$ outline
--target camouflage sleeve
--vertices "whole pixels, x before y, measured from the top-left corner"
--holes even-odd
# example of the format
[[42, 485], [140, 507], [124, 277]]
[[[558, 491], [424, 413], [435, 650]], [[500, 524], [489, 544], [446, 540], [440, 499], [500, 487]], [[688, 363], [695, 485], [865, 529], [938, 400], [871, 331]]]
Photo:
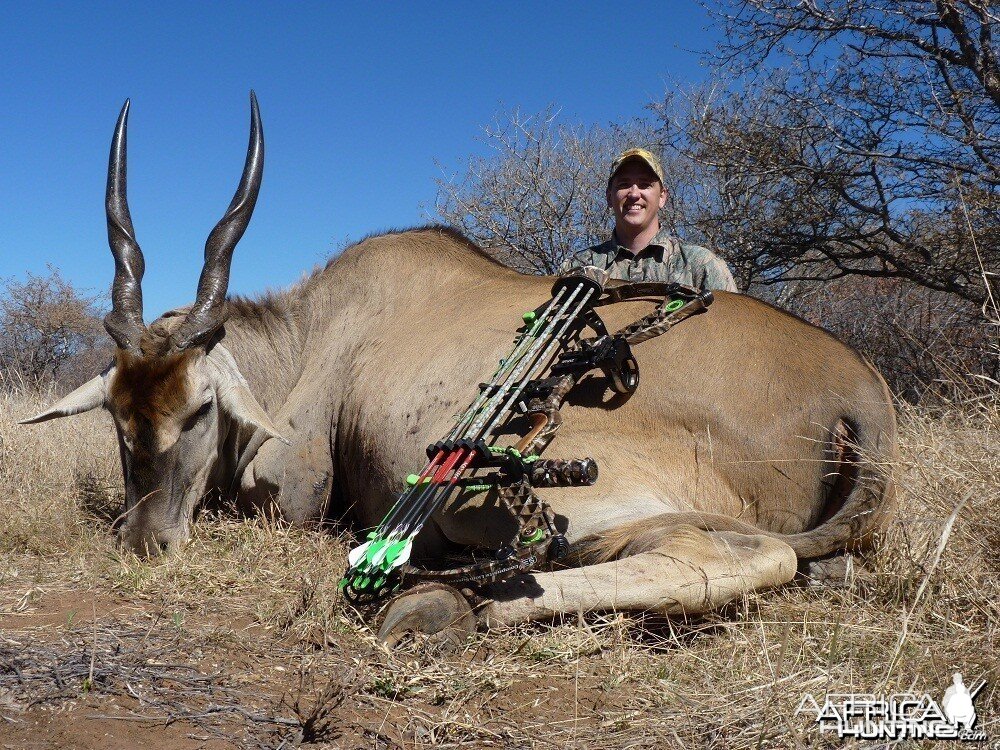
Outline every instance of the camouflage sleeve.
[[702, 289], [719, 290], [738, 292], [734, 278], [727, 264], [719, 256], [709, 252], [703, 268], [703, 278], [701, 284]]
[[557, 275], [562, 275], [574, 269], [583, 266], [593, 264], [593, 256], [592, 247], [570, 256], [564, 260], [557, 270]]

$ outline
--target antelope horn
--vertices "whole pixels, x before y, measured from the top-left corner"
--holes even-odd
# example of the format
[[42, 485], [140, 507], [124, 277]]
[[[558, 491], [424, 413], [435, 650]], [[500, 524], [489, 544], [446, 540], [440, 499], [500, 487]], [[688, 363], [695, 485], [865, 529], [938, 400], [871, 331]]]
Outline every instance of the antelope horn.
[[109, 245], [115, 262], [115, 273], [112, 289], [113, 310], [104, 318], [105, 328], [121, 349], [135, 353], [139, 351], [139, 341], [144, 330], [142, 306], [141, 280], [144, 272], [144, 258], [136, 240], [127, 200], [127, 123], [130, 101], [126, 100], [119, 115], [110, 151], [106, 192], [106, 210]]
[[196, 300], [174, 337], [176, 348], [181, 349], [206, 343], [225, 320], [225, 301], [233, 252], [248, 226], [258, 195], [262, 179], [264, 152], [262, 129], [256, 96], [250, 91], [251, 123], [248, 150], [241, 181], [226, 213], [209, 235], [205, 248], [205, 261], [199, 282]]

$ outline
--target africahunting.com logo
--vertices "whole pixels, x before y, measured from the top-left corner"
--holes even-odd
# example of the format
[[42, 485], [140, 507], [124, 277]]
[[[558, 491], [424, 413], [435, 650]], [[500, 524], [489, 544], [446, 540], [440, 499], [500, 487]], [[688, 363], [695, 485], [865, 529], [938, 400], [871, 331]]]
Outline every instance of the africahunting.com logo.
[[970, 688], [965, 685], [961, 674], [956, 673], [953, 678], [953, 684], [946, 689], [939, 704], [929, 693], [921, 695], [910, 693], [887, 695], [865, 694], [827, 694], [821, 705], [811, 694], [806, 694], [799, 703], [796, 714], [814, 714], [821, 732], [835, 732], [839, 738], [873, 739], [947, 739], [972, 742], [984, 742], [987, 738], [985, 730], [976, 728], [977, 716], [974, 701], [986, 683], [982, 679]]

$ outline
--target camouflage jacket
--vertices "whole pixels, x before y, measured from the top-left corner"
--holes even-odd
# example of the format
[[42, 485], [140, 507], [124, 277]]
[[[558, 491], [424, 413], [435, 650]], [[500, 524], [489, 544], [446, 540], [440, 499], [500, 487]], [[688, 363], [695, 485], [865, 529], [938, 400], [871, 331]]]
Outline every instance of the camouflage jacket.
[[734, 292], [738, 291], [732, 275], [726, 263], [714, 253], [704, 247], [684, 243], [668, 234], [666, 230], [661, 230], [647, 247], [634, 254], [626, 248], [619, 245], [614, 234], [607, 242], [589, 248], [568, 259], [559, 269], [560, 274], [573, 268], [590, 265], [611, 271], [611, 278], [633, 281], [653, 281], [676, 282], [702, 289], [724, 290]]

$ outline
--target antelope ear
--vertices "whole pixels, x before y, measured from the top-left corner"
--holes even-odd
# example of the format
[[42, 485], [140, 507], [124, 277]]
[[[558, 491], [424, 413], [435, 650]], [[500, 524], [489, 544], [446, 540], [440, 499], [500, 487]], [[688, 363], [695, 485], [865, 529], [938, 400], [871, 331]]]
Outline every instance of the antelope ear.
[[209, 363], [215, 367], [217, 377], [215, 385], [220, 408], [242, 424], [254, 426], [268, 435], [288, 445], [290, 441], [281, 435], [269, 416], [251, 392], [247, 383], [230, 352], [221, 343], [216, 343], [208, 353], [207, 358]]
[[244, 383], [227, 387], [219, 388], [218, 393], [221, 407], [234, 418], [241, 423], [253, 426], [261, 430], [271, 437], [275, 438], [289, 446], [291, 441], [281, 435], [265, 411]]
[[66, 417], [86, 412], [105, 405], [107, 389], [107, 379], [113, 368], [109, 368], [102, 374], [88, 381], [72, 392], [45, 410], [30, 418], [20, 421], [19, 424], [34, 424], [57, 418]]

